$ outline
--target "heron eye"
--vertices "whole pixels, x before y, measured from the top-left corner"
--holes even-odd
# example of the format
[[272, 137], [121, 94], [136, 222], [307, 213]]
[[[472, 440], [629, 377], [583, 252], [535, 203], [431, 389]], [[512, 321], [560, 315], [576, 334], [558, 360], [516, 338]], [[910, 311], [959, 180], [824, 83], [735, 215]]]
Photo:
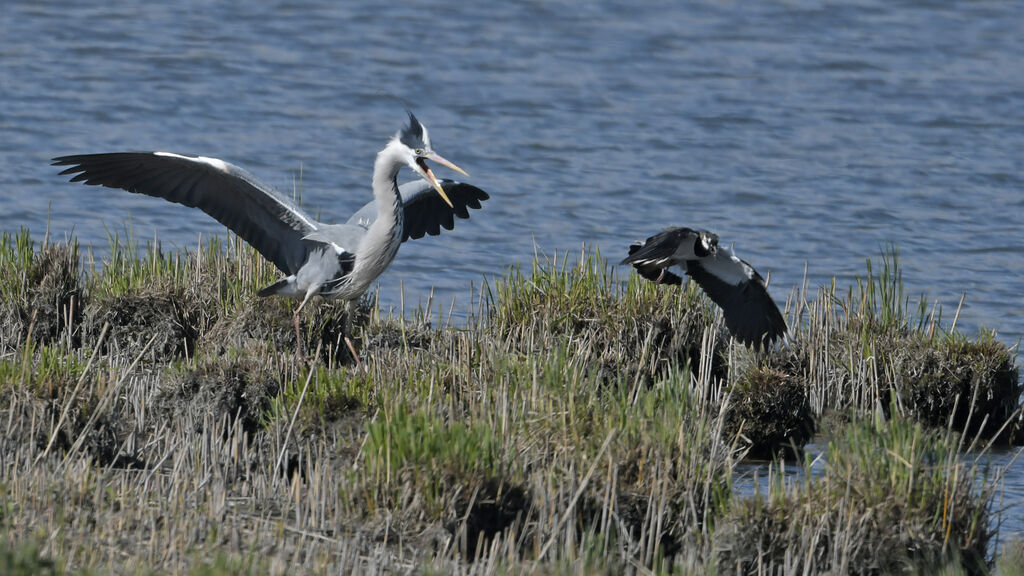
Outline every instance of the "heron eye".
[[422, 148], [418, 148], [414, 150], [414, 152], [417, 156], [421, 156], [423, 154], [423, 150]]

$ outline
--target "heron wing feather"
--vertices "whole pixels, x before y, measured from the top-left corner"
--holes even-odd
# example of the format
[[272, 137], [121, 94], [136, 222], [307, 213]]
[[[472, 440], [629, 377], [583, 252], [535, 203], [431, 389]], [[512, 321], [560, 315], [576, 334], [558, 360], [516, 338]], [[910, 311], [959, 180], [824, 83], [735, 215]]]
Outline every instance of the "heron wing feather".
[[366, 228], [358, 225], [348, 223], [337, 225], [321, 223], [319, 229], [308, 234], [303, 238], [310, 240], [332, 245], [344, 252], [354, 255], [357, 251], [360, 243], [366, 234]]
[[[490, 196], [480, 188], [467, 184], [447, 179], [439, 181], [455, 207], [449, 207], [426, 180], [420, 180], [404, 183], [398, 188], [404, 203], [404, 215], [403, 242], [411, 238], [418, 239], [426, 235], [439, 235], [442, 228], [449, 230], [454, 228], [455, 217], [466, 219], [470, 217], [469, 209], [479, 209]], [[347, 223], [367, 229], [376, 219], [377, 210], [375, 202], [370, 202], [350, 217]]]
[[70, 181], [116, 188], [160, 198], [190, 207], [198, 208], [236, 233], [284, 273], [295, 274], [315, 245], [303, 238], [318, 228], [319, 224], [286, 198], [260, 182], [245, 170], [218, 159], [158, 152], [73, 155], [54, 158], [53, 165], [69, 167], [60, 174], [74, 174]]

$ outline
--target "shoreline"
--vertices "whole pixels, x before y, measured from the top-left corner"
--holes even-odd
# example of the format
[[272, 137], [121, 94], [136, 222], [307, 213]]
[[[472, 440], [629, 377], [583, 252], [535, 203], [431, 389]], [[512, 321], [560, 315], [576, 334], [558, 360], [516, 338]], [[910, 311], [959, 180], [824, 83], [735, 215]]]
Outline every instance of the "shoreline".
[[[595, 249], [514, 268], [483, 292], [464, 327], [454, 328], [427, 312], [385, 316], [366, 298], [355, 320], [360, 354], [370, 373], [357, 375], [339, 338], [345, 306], [319, 301], [303, 319], [306, 342], [320, 351], [311, 369], [295, 361], [290, 302], [254, 297], [277, 273], [247, 246], [210, 242], [197, 251], [168, 253], [115, 244], [102, 270], [84, 268], [75, 243], [40, 245], [24, 234], [5, 234], [0, 251], [4, 321], [0, 329], [0, 413], [8, 431], [3, 450], [6, 511], [2, 520], [8, 548], [68, 571], [188, 573], [209, 566], [212, 574], [334, 570], [502, 573], [682, 571], [866, 571], [907, 566], [982, 575], [991, 563], [989, 523], [996, 485], [983, 468], [955, 456], [965, 450], [1020, 443], [1020, 383], [1016, 352], [985, 331], [972, 337], [945, 328], [940, 314], [904, 296], [896, 250], [885, 250], [880, 265], [844, 292], [834, 285], [790, 294], [784, 310], [792, 332], [787, 345], [759, 355], [728, 341], [718, 310], [693, 287], [682, 291], [620, 278]], [[734, 494], [734, 470], [746, 457], [782, 455], [794, 466], [808, 466], [801, 449], [812, 438], [828, 438], [832, 458], [821, 477], [746, 499]], [[1018, 543], [1005, 562], [1024, 555]]]

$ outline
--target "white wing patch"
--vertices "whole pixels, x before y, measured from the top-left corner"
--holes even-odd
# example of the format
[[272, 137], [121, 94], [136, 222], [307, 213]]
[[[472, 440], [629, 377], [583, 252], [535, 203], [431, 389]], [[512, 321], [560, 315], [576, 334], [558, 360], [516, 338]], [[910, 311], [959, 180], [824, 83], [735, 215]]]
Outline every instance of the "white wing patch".
[[209, 165], [225, 173], [229, 172], [228, 164], [222, 160], [215, 158], [201, 156], [193, 157], [167, 152], [154, 152], [153, 155], [168, 157], [177, 158], [189, 161], [201, 163]]
[[635, 260], [629, 263], [636, 265], [644, 265], [642, 266], [650, 265], [658, 267], [665, 268], [669, 267], [673, 265], [673, 260], [670, 258], [657, 258], [653, 259], [643, 259]]
[[[156, 156], [175, 158], [207, 165], [212, 167], [226, 174], [238, 177], [237, 172], [246, 173], [240, 169], [236, 168], [236, 174], [232, 174], [232, 165], [222, 160], [216, 158], [201, 156], [192, 157], [174, 153], [157, 151], [152, 153]], [[272, 193], [266, 192], [264, 184], [259, 184], [254, 186], [262, 192], [268, 197], [272, 199], [284, 209], [313, 230], [318, 230], [316, 223], [311, 221], [303, 214], [282, 201]], [[252, 186], [255, 182], [249, 182]]]
[[752, 277], [752, 271], [742, 261], [735, 257], [729, 249], [723, 247], [719, 247], [714, 256], [705, 258], [699, 259], [700, 263], [707, 271], [730, 285], [737, 286], [744, 282], [749, 281]]
[[281, 201], [273, 195], [270, 195], [271, 198], [296, 218], [306, 224], [311, 230], [318, 230], [318, 227], [315, 222], [311, 221], [305, 217], [305, 215], [297, 211], [287, 204]]

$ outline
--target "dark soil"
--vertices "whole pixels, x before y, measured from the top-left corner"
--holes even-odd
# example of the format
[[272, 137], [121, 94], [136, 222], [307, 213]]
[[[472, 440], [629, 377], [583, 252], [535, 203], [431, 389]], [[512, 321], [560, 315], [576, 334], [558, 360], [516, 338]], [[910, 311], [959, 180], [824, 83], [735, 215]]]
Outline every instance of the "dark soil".
[[509, 528], [516, 520], [525, 521], [530, 510], [530, 499], [527, 490], [521, 486], [508, 484], [498, 479], [488, 479], [480, 484], [475, 491], [464, 490], [456, 502], [453, 512], [454, 516], [444, 525], [448, 531], [459, 538], [458, 546], [464, 558], [474, 560], [479, 551], [486, 550], [491, 540]]

